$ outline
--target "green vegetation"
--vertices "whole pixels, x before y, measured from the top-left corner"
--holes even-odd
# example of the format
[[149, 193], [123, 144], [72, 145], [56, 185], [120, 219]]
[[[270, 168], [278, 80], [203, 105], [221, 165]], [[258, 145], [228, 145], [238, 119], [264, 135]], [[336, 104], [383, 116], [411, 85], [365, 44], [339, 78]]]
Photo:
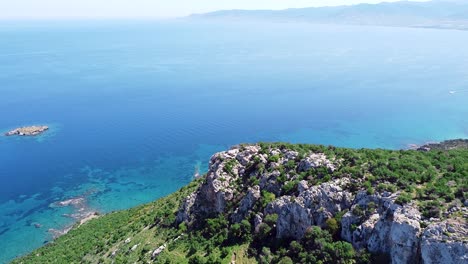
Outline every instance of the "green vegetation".
[[[238, 223], [230, 223], [228, 214], [221, 214], [205, 220], [194, 228], [175, 222], [176, 213], [185, 197], [196, 190], [204, 179], [198, 179], [173, 194], [149, 204], [140, 206], [129, 210], [111, 213], [90, 221], [25, 257], [16, 260], [12, 263], [147, 263], [153, 261], [157, 263], [229, 263], [233, 260], [239, 263], [368, 263], [382, 256], [373, 256], [366, 252], [358, 252], [348, 243], [340, 240], [341, 220], [346, 211], [342, 211], [326, 221], [326, 227], [311, 226], [307, 230], [304, 238], [300, 240], [276, 240], [276, 223], [279, 215], [273, 214], [265, 215], [262, 223], [254, 230], [254, 215], [250, 214]], [[281, 155], [269, 155], [269, 150], [273, 148], [293, 150], [299, 153], [297, 158], [273, 169], [261, 162], [259, 157], [254, 157], [249, 169], [256, 172], [236, 184], [250, 186], [259, 184], [258, 173], [271, 172], [275, 169], [281, 173], [275, 180], [282, 183], [281, 189], [275, 193], [263, 190], [254, 210], [260, 212], [280, 195], [297, 195], [298, 182], [306, 179], [311, 186], [345, 176], [354, 179], [349, 188], [352, 192], [365, 191], [369, 194], [388, 192], [399, 192], [396, 203], [403, 204], [413, 202], [418, 206], [424, 217], [444, 217], [443, 213], [452, 203], [465, 201], [468, 197], [468, 149], [437, 150], [425, 152], [412, 150], [404, 151], [377, 150], [361, 149], [357, 150], [304, 144], [260, 143], [262, 149], [260, 153], [268, 156], [267, 161], [276, 163], [281, 160]], [[326, 168], [312, 168], [308, 171], [304, 172], [297, 169], [300, 160], [310, 152], [323, 153], [338, 164], [337, 169], [333, 171]], [[358, 216], [370, 215], [376, 208], [376, 204], [370, 202], [366, 205], [353, 207], [352, 213]], [[224, 171], [228, 174], [233, 174], [238, 161], [230, 160], [225, 163]], [[164, 243], [168, 247], [153, 260], [152, 253]], [[228, 208], [233, 209], [228, 203]]]
[[[347, 175], [363, 181], [353, 189], [357, 191], [364, 190], [369, 194], [386, 191], [394, 193], [402, 190], [396, 203], [403, 204], [415, 201], [419, 207], [424, 216], [439, 217], [439, 212], [444, 211], [451, 202], [457, 199], [462, 200], [468, 199], [468, 150], [465, 141], [454, 141], [447, 144], [453, 149], [447, 150], [443, 147], [432, 146], [436, 150], [429, 151], [401, 150], [396, 151], [379, 149], [349, 149], [330, 146], [299, 144], [275, 143], [259, 143], [263, 150], [272, 148], [293, 150], [299, 152], [299, 157], [303, 157], [309, 152], [324, 153], [328, 158], [341, 161], [338, 169], [333, 172], [322, 167], [298, 174], [295, 166], [289, 162], [283, 167], [279, 168], [281, 175], [288, 175], [295, 180], [290, 181], [283, 185], [282, 194], [291, 194], [298, 181], [306, 178], [310, 184], [314, 185]], [[269, 160], [276, 160], [277, 155], [269, 156]], [[461, 147], [456, 149], [453, 142], [458, 142]], [[279, 182], [286, 180], [280, 178]]]

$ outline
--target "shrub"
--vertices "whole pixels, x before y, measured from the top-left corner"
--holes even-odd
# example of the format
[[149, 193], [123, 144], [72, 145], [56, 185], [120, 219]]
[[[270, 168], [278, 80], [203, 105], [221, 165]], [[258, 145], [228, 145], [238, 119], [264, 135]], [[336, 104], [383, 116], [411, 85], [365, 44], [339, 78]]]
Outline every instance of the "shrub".
[[339, 225], [336, 219], [334, 218], [330, 218], [326, 220], [327, 229], [329, 230], [332, 235], [335, 235], [339, 230]]
[[270, 162], [278, 162], [280, 158], [280, 156], [278, 155], [273, 155], [269, 157], [268, 160]]
[[270, 214], [265, 217], [264, 222], [269, 225], [272, 226], [277, 223], [278, 215], [276, 214]]
[[402, 192], [395, 201], [398, 204], [403, 205], [407, 203], [411, 202], [412, 198], [411, 194], [404, 192]]
[[263, 209], [267, 204], [275, 200], [276, 198], [275, 194], [269, 192], [265, 190], [262, 190], [262, 198], [261, 200]]
[[286, 256], [282, 258], [281, 258], [279, 262], [277, 263], [280, 264], [294, 264], [294, 263], [290, 257]]
[[180, 232], [185, 233], [187, 230], [187, 226], [185, 222], [182, 223], [178, 225], [180, 226], [178, 227]]
[[284, 186], [283, 184], [282, 190], [283, 194], [291, 194], [296, 187], [297, 186], [297, 182], [295, 181], [291, 181], [287, 182]]

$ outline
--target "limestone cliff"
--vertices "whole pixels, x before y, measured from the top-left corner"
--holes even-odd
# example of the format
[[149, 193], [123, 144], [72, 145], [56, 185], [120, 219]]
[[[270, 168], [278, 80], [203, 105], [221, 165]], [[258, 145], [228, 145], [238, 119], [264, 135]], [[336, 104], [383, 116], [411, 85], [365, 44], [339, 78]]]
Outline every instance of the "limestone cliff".
[[[314, 150], [298, 151], [282, 145], [265, 146], [259, 145], [242, 145], [214, 155], [211, 159], [208, 173], [201, 186], [186, 198], [177, 215], [177, 222], [195, 228], [206, 219], [224, 215], [232, 224], [238, 223], [245, 219], [253, 223], [255, 232], [259, 232], [264, 219], [270, 215], [276, 215], [275, 232], [276, 239], [303, 239], [308, 229], [313, 226], [332, 229], [331, 219], [338, 222], [339, 228], [336, 232], [335, 236], [352, 244], [356, 250], [364, 249], [374, 254], [385, 255], [393, 263], [468, 263], [468, 216], [466, 192], [437, 207], [437, 214], [431, 214], [433, 207], [426, 207], [430, 202], [430, 194], [417, 195], [418, 189], [432, 183], [428, 180], [408, 183], [408, 189], [400, 190], [405, 184], [396, 184], [399, 180], [398, 175], [393, 177], [380, 176], [371, 161], [362, 160], [347, 153], [324, 153], [327, 148], [318, 148]], [[392, 174], [392, 161], [390, 156], [387, 166]], [[437, 174], [430, 179], [434, 182], [442, 179]], [[357, 166], [360, 172], [352, 171]], [[425, 175], [425, 170], [417, 172]], [[435, 202], [441, 199], [432, 198]]]

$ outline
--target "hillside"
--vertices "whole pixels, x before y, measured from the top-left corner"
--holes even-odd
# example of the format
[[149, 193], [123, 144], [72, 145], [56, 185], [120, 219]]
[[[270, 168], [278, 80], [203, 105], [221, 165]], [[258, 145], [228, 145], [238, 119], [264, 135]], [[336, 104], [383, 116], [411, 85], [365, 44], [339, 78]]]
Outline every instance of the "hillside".
[[468, 29], [468, 1], [459, 1], [439, 0], [441, 1], [419, 2], [415, 2], [405, 1], [388, 3], [372, 4], [364, 4], [344, 6], [309, 8], [303, 8], [280, 10], [223, 10], [209, 13], [192, 15], [189, 19], [212, 19], [235, 20], [252, 20], [286, 22], [304, 22], [324, 24], [370, 25], [383, 26], [422, 27], [456, 29]]
[[172, 195], [133, 209], [109, 214], [90, 221], [27, 256], [17, 259], [13, 263], [317, 263], [419, 263], [462, 263], [468, 259], [468, 151], [465, 140], [449, 142], [450, 148], [437, 149], [434, 144], [431, 149], [393, 151], [389, 150], [351, 149], [310, 145], [272, 144], [240, 145], [214, 155], [211, 159], [208, 173]]

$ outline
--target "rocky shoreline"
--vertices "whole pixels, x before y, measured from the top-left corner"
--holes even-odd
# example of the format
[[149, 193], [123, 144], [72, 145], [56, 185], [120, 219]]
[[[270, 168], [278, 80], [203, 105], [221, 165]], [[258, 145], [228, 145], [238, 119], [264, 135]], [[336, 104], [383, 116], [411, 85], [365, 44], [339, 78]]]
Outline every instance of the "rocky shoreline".
[[14, 135], [21, 136], [36, 136], [44, 132], [50, 128], [47, 126], [29, 126], [27, 127], [23, 127], [17, 128], [13, 130], [9, 131], [5, 133], [5, 136], [16, 136]]
[[66, 234], [71, 230], [77, 225], [79, 226], [99, 216], [99, 212], [90, 209], [87, 204], [85, 196], [80, 196], [65, 200], [56, 202], [50, 205], [52, 207], [65, 207], [72, 206], [75, 211], [71, 214], [64, 214], [63, 217], [74, 219], [74, 223], [61, 229], [54, 229], [54, 228], [47, 230], [52, 234], [54, 239]]
[[468, 139], [455, 139], [453, 140], [449, 140], [438, 143], [428, 143], [424, 145], [417, 148], [417, 150], [423, 151], [436, 150], [447, 150], [459, 148], [468, 148]]

